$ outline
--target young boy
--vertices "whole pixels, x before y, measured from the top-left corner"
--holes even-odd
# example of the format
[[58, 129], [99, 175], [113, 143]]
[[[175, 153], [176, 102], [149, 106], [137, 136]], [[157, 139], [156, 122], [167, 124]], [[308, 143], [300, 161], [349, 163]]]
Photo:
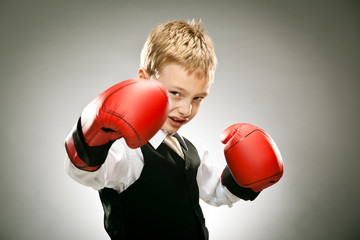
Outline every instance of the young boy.
[[[255, 186], [249, 185], [244, 187], [240, 185], [241, 179], [234, 180], [233, 175], [244, 176], [237, 168], [240, 164], [229, 156], [228, 160], [234, 162], [232, 172], [230, 164], [223, 172], [208, 165], [206, 161], [208, 153], [177, 133], [180, 128], [195, 117], [203, 100], [207, 97], [212, 83], [217, 62], [212, 41], [206, 34], [200, 23], [180, 21], [172, 21], [156, 26], [148, 37], [141, 54], [141, 64], [136, 79], [127, 80], [112, 87], [101, 94], [84, 109], [79, 120], [65, 141], [68, 155], [66, 162], [66, 171], [76, 181], [99, 191], [104, 211], [104, 225], [111, 239], [208, 239], [208, 232], [199, 202], [199, 198], [212, 205], [226, 205], [230, 206], [241, 198], [245, 200], [254, 200], [262, 189], [277, 181]], [[238, 141], [229, 140], [240, 136], [240, 126], [228, 128], [223, 138], [224, 143], [231, 142], [227, 149], [234, 149]], [[241, 158], [242, 153], [235, 153], [236, 158]], [[249, 125], [242, 130], [246, 132]]]

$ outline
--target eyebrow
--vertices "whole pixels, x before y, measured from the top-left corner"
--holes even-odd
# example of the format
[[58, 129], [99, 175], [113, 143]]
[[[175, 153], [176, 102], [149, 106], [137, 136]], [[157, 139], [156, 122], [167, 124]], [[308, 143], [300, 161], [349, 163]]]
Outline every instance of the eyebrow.
[[[185, 92], [187, 92], [184, 88], [176, 86], [171, 86], [177, 90]], [[195, 95], [205, 96], [204, 97], [208, 96], [208, 93], [206, 92], [202, 92], [198, 94]]]

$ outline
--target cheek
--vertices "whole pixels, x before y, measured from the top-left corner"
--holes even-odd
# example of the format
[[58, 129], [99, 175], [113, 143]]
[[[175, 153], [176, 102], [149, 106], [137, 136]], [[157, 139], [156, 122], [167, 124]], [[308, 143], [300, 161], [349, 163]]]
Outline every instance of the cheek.
[[173, 97], [170, 97], [170, 108], [169, 112], [171, 112], [178, 108], [179, 103], [178, 103], [179, 101]]
[[174, 112], [176, 110], [176, 106], [172, 101], [170, 105], [169, 114], [168, 115], [170, 115], [170, 113]]
[[202, 104], [193, 104], [192, 109], [191, 115], [191, 119], [195, 117], [197, 114], [200, 108], [200, 105]]

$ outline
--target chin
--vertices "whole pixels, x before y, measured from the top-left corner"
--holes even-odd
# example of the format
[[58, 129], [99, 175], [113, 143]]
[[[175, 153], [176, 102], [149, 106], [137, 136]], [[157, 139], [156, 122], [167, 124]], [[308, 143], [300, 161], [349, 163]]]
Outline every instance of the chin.
[[171, 126], [169, 126], [165, 124], [162, 128], [162, 130], [164, 130], [166, 132], [170, 134], [172, 134], [178, 131], [180, 128], [176, 128]]
[[170, 134], [172, 134], [178, 131], [180, 129], [176, 129], [170, 128], [172, 129], [167, 128], [163, 128], [164, 131]]

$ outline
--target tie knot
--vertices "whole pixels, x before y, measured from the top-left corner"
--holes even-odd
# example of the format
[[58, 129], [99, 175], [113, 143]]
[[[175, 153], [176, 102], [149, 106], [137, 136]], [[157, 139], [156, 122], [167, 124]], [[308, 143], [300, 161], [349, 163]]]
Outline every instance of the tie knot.
[[177, 153], [180, 157], [184, 158], [184, 154], [183, 153], [179, 142], [176, 137], [175, 137], [171, 135], [167, 135], [165, 139], [164, 138], [164, 143]]

